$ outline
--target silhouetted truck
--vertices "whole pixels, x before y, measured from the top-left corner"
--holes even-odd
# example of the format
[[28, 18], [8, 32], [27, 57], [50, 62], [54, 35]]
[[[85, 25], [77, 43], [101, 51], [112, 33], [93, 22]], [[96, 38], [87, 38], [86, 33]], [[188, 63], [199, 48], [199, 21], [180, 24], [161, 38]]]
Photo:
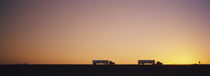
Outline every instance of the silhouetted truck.
[[146, 65], [150, 64], [148, 65], [154, 65], [155, 64], [155, 60], [138, 60], [138, 65], [143, 65], [148, 64]]
[[93, 65], [114, 65], [115, 63], [111, 61], [107, 60], [94, 60], [92, 61]]

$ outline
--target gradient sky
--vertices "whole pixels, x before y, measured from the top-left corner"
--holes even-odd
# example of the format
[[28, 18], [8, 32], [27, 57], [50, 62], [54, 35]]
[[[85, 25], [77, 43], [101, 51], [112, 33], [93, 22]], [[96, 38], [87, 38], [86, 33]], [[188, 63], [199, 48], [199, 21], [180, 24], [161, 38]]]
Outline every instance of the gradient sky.
[[204, 64], [210, 64], [210, 23], [210, 0], [1, 0], [1, 10], [0, 41], [0, 64], [14, 64], [18, 63], [41, 64], [91, 64], [93, 59], [104, 59], [111, 60], [119, 64], [137, 64], [137, 60], [142, 59], [152, 59], [163, 62], [165, 64], [193, 64], [199, 61]]

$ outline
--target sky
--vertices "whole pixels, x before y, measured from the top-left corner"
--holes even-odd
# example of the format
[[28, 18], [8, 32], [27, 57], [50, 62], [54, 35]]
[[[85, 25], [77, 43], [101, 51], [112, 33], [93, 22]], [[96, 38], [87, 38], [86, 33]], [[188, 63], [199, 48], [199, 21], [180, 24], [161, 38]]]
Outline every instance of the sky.
[[209, 54], [210, 54], [210, 1], [208, 0], [1, 0], [1, 10], [0, 17], [1, 15], [0, 28], [0, 64], [15, 64], [19, 63], [38, 64], [91, 64], [93, 60], [111, 60], [118, 64], [137, 64], [137, 60], [154, 60], [163, 62], [163, 64], [196, 64], [199, 60], [203, 64], [210, 64]]

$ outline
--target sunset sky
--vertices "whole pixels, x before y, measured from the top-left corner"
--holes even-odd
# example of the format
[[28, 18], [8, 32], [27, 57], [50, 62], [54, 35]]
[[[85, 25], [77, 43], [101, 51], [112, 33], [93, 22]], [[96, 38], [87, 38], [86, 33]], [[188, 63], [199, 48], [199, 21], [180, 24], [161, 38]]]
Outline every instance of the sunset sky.
[[194, 64], [199, 62], [200, 60], [202, 64], [210, 64], [210, 0], [1, 0], [1, 10], [0, 17], [1, 15], [0, 28], [0, 64], [14, 64], [18, 63], [41, 64], [91, 64], [93, 59], [96, 60], [111, 60], [118, 64], [137, 64], [137, 60], [143, 59], [148, 60], [152, 59], [163, 62], [163, 64]]

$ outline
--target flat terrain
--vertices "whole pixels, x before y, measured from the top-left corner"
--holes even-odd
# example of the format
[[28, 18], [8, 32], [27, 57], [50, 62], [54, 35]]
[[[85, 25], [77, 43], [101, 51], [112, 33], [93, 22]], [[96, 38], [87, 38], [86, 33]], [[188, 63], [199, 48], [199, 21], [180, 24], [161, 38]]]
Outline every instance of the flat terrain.
[[96, 65], [98, 66], [92, 65], [0, 65], [0, 76], [210, 76], [210, 65], [161, 65], [163, 66], [149, 65], [142, 66], [134, 65]]

